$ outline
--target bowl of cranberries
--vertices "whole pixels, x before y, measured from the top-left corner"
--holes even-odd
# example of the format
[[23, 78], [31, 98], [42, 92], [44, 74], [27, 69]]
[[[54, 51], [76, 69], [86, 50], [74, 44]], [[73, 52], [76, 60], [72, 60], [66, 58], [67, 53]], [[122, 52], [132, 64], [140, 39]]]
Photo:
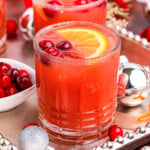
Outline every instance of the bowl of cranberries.
[[0, 112], [5, 111], [7, 111], [14, 108], [24, 102], [30, 96], [35, 92], [35, 70], [25, 64], [22, 63], [16, 60], [10, 59], [0, 58]]

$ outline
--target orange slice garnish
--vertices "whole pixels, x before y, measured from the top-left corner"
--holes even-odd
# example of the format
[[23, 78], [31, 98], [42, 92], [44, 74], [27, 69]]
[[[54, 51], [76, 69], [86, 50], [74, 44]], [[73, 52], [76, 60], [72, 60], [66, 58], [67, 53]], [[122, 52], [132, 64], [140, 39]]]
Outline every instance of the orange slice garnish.
[[57, 34], [58, 33], [64, 38], [72, 43], [73, 43], [75, 49], [83, 54], [85, 58], [95, 58], [104, 54], [106, 51], [108, 47], [108, 40], [106, 36], [101, 32], [97, 30], [93, 29], [85, 28], [67, 28], [65, 29], [61, 29], [57, 30]]

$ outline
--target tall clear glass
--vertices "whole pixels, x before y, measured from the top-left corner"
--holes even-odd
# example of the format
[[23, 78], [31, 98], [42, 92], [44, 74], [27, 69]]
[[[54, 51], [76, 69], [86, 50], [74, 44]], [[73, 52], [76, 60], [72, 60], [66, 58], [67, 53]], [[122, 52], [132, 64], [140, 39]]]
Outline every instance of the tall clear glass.
[[6, 39], [5, 24], [5, 15], [6, 17], [5, 10], [5, 6], [6, 8], [5, 4], [5, 0], [0, 0], [0, 56], [5, 50]]
[[[35, 61], [36, 70], [37, 88], [39, 108], [39, 120], [42, 127], [46, 129], [49, 134], [55, 137], [73, 141], [87, 141], [87, 139], [98, 138], [102, 138], [107, 132], [108, 127], [110, 126], [114, 118], [116, 110], [117, 88], [117, 75], [119, 62], [120, 46], [120, 40], [116, 33], [104, 26], [88, 22], [78, 22], [66, 22], [52, 25], [42, 29], [36, 35], [34, 39]], [[58, 42], [61, 38], [56, 32], [61, 29], [65, 29], [68, 28], [80, 28], [91, 29], [103, 33], [107, 37], [108, 41], [108, 48], [106, 53], [102, 56], [86, 59], [78, 59], [76, 56], [67, 58], [63, 57], [56, 56], [52, 56], [46, 53], [39, 46], [39, 42], [43, 40], [50, 40], [54, 42]]]
[[67, 0], [60, 0], [62, 1], [57, 0], [57, 3], [59, 3], [59, 5], [55, 3], [47, 3], [52, 1], [54, 0], [47, 1], [49, 0], [33, 0], [34, 15], [34, 19], [35, 31], [37, 31], [46, 26], [49, 25], [56, 23], [68, 21], [87, 21], [105, 25], [106, 19], [106, 8], [107, 0], [87, 0], [88, 4], [81, 5], [75, 4], [78, 2]]

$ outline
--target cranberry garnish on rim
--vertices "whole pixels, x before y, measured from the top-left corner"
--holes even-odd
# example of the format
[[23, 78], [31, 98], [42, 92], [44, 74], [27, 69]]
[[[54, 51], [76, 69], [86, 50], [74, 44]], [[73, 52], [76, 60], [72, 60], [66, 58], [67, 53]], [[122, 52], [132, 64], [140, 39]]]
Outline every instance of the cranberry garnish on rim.
[[4, 89], [0, 87], [0, 98], [1, 98], [5, 97], [5, 93]]
[[89, 3], [89, 1], [87, 0], [76, 0], [74, 3], [77, 5], [84, 5]]
[[50, 59], [48, 55], [46, 54], [41, 54], [41, 56], [40, 57], [43, 64], [48, 65], [50, 64]]
[[[53, 0], [46, 3], [50, 5], [44, 8], [43, 9], [45, 13], [48, 17], [53, 17], [58, 13], [59, 13], [60, 10], [56, 7], [59, 6], [63, 5], [59, 2], [59, 1], [55, 0]], [[55, 7], [50, 6], [52, 5]]]
[[16, 77], [18, 77], [20, 74], [18, 69], [14, 68], [10, 69], [7, 71], [7, 73], [11, 78], [12, 81], [15, 81]]
[[6, 63], [0, 62], [0, 73], [5, 73], [12, 67], [10, 65]]
[[55, 48], [48, 48], [44, 51], [47, 53], [53, 56], [58, 56], [59, 55], [59, 51]]
[[21, 90], [24, 90], [32, 86], [32, 84], [30, 78], [29, 78], [25, 76], [18, 76], [16, 79], [16, 83]]
[[10, 85], [11, 81], [10, 77], [8, 77], [10, 76], [5, 73], [0, 73], [0, 87], [5, 88], [6, 88]]
[[58, 43], [57, 42], [56, 48], [60, 50], [68, 50], [72, 48], [72, 44], [68, 41], [62, 41]]
[[48, 48], [54, 47], [54, 43], [52, 41], [48, 40], [43, 40], [39, 42], [39, 45], [42, 50], [44, 50]]
[[18, 93], [18, 89], [16, 88], [15, 84], [10, 85], [8, 88], [7, 88], [5, 92], [6, 94], [6, 96], [8, 96]]

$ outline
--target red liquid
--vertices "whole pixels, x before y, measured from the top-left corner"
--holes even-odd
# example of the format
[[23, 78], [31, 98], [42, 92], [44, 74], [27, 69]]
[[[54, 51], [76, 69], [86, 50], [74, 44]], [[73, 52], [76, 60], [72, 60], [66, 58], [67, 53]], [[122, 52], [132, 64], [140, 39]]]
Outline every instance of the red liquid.
[[[68, 21], [87, 21], [99, 24], [103, 24], [104, 25], [106, 21], [106, 0], [97, 0], [96, 5], [95, 2], [90, 2], [88, 6], [84, 6], [83, 4], [80, 8], [77, 8], [74, 4], [70, 4], [68, 1], [67, 4], [69, 3], [69, 5], [64, 5], [67, 3], [63, 1], [65, 3], [63, 4], [65, 8], [61, 8], [55, 15], [51, 16], [47, 15], [44, 10], [45, 7], [36, 2], [38, 0], [33, 0], [34, 14], [34, 23], [36, 32], [42, 28], [48, 25], [50, 25], [56, 23]], [[43, 1], [45, 0], [41, 0], [39, 1]], [[53, 10], [53, 8], [49, 7]], [[68, 6], [69, 8], [66, 7]]]
[[6, 37], [5, 36], [5, 0], [1, 0], [0, 3], [0, 52], [1, 54], [4, 50]]
[[[117, 74], [119, 61], [120, 47], [116, 47], [118, 48], [110, 54], [110, 50], [117, 44], [117, 38], [112, 34], [104, 33], [108, 38], [109, 44], [107, 54], [103, 58], [97, 59], [90, 59], [86, 61], [83, 59], [78, 62], [76, 59], [63, 59], [58, 57], [48, 57], [47, 55], [43, 55], [43, 51], [39, 51], [35, 46], [36, 58], [35, 56], [36, 71], [37, 83], [37, 87], [39, 102], [39, 118], [42, 125], [45, 128], [49, 131], [68, 136], [86, 136], [89, 134], [93, 134], [93, 132], [100, 133], [104, 130], [108, 128], [112, 121], [115, 114], [116, 106]], [[58, 36], [51, 34], [49, 35], [46, 33], [39, 37], [41, 38], [38, 40], [47, 39], [52, 40], [56, 44], [59, 38], [54, 38]], [[50, 61], [47, 65], [43, 59], [44, 58]]]

